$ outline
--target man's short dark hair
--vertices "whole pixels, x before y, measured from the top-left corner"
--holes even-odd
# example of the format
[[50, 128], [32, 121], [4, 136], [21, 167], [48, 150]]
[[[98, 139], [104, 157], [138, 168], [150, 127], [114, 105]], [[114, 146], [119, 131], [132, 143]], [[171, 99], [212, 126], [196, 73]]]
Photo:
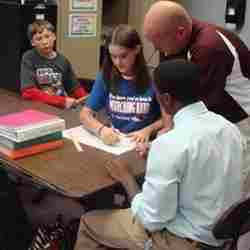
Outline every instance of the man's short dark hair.
[[46, 30], [50, 31], [54, 33], [55, 32], [55, 28], [54, 27], [49, 21], [45, 20], [37, 20], [32, 23], [28, 25], [27, 34], [29, 40], [31, 41], [33, 37], [35, 34], [43, 32], [44, 29], [48, 29]]
[[166, 61], [160, 63], [154, 72], [154, 81], [155, 87], [159, 94], [167, 93], [176, 98], [180, 102], [185, 105], [193, 103], [199, 100], [200, 76], [201, 75], [199, 66], [193, 63], [183, 59], [174, 59]]

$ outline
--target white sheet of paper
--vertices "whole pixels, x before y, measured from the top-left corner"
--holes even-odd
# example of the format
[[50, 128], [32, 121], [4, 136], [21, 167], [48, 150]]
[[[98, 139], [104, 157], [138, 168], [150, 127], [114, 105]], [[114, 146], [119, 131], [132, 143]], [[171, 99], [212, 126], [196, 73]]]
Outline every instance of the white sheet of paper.
[[80, 126], [69, 129], [63, 131], [63, 135], [64, 137], [72, 140], [72, 138], [77, 138], [78, 141], [83, 144], [97, 148], [116, 155], [119, 155], [126, 152], [134, 149], [136, 145], [134, 142], [133, 142], [128, 138], [124, 136], [120, 136], [120, 142], [114, 145], [105, 145], [99, 138], [92, 134], [82, 126]]

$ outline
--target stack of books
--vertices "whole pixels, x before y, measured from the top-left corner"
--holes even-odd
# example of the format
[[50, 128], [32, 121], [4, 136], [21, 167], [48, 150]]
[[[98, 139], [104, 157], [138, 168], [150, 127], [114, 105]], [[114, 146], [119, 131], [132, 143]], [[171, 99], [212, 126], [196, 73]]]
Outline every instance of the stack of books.
[[28, 109], [23, 111], [0, 116], [0, 152], [12, 159], [16, 159], [42, 152], [60, 147], [63, 145], [63, 141], [62, 132], [65, 128], [65, 121], [57, 116], [32, 109]]

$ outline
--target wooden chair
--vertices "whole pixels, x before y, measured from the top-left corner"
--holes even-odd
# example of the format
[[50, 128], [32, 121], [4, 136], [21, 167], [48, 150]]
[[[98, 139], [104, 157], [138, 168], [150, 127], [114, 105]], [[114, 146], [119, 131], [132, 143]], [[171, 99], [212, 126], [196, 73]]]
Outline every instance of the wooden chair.
[[[215, 224], [213, 228], [213, 233], [215, 237], [219, 240], [226, 240], [225, 249], [230, 250], [237, 250], [238, 241], [240, 237], [241, 236], [246, 233], [250, 231], [250, 197], [248, 197], [240, 200], [234, 204], [223, 213], [220, 217]], [[249, 250], [250, 248], [250, 242], [249, 244]]]

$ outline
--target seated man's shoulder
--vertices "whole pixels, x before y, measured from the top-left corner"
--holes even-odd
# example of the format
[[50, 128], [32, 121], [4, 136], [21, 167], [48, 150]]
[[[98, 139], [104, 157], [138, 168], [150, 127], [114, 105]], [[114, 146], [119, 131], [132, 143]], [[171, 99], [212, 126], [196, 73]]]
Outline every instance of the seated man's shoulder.
[[160, 145], [161, 146], [167, 144], [169, 145], [174, 143], [176, 146], [179, 142], [181, 145], [183, 141], [187, 139], [187, 133], [181, 133], [183, 132], [182, 130], [178, 130], [178, 132], [174, 129], [173, 129], [169, 131], [160, 135], [155, 139], [154, 139], [153, 143], [156, 145]]

